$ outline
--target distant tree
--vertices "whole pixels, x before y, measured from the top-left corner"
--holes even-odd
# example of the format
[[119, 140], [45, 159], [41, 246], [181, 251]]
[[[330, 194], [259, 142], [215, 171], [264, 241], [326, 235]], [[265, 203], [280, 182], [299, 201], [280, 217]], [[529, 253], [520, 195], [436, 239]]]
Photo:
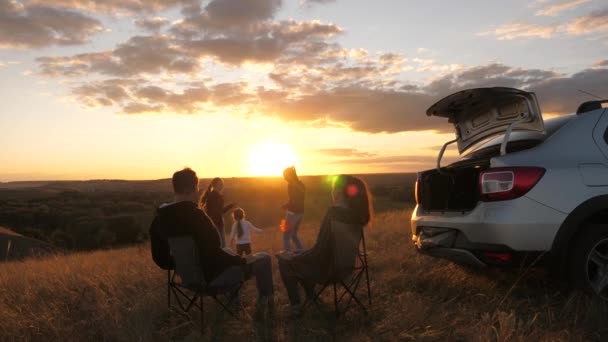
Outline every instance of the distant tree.
[[100, 218], [85, 217], [79, 218], [67, 225], [67, 232], [73, 241], [73, 248], [80, 250], [88, 250], [98, 248], [98, 244], [97, 233], [106, 227], [106, 221]]
[[113, 246], [116, 242], [117, 238], [115, 233], [111, 232], [104, 228], [104, 229], [99, 230], [96, 235], [97, 246], [101, 248], [105, 248]]
[[130, 244], [141, 241], [142, 231], [142, 227], [133, 216], [125, 216], [119, 216], [108, 218], [106, 220], [106, 229], [111, 233], [115, 234], [116, 238], [116, 244]]
[[58, 247], [65, 249], [71, 249], [73, 248], [73, 244], [72, 237], [66, 232], [62, 230], [56, 230], [52, 232], [49, 239], [52, 244]]

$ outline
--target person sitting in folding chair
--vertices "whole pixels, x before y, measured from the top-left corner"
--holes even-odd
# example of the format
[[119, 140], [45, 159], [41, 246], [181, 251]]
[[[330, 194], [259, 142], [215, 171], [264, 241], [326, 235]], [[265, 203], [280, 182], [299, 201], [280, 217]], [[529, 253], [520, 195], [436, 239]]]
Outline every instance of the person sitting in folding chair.
[[271, 258], [267, 253], [259, 253], [246, 259], [229, 253], [221, 248], [219, 235], [211, 220], [205, 213], [197, 207], [198, 193], [198, 178], [195, 172], [188, 167], [173, 174], [172, 182], [176, 202], [160, 206], [150, 228], [151, 249], [153, 261], [162, 269], [169, 270], [174, 268], [175, 264], [171, 254], [169, 239], [182, 236], [189, 236], [194, 239], [197, 249], [203, 276], [208, 286], [239, 289], [242, 281], [251, 273], [256, 277], [256, 284], [259, 296], [259, 301], [267, 302], [272, 301], [273, 289]]
[[[334, 177], [332, 185], [332, 192], [333, 206], [329, 208], [322, 221], [315, 245], [310, 249], [298, 254], [284, 252], [277, 254], [280, 274], [289, 298], [291, 315], [298, 316], [301, 312], [303, 306], [299, 295], [298, 282], [304, 287], [308, 301], [314, 301], [329, 284], [334, 285], [334, 298], [337, 316], [339, 303], [336, 285], [342, 285], [345, 292], [340, 296], [340, 300], [348, 293], [349, 300], [354, 300], [365, 309], [361, 303], [356, 297], [356, 290], [364, 272], [368, 286], [368, 294], [371, 303], [369, 288], [369, 279], [367, 271], [367, 255], [361, 251], [359, 246], [362, 241], [364, 249], [363, 229], [371, 220], [373, 213], [371, 202], [371, 196], [364, 181], [356, 177], [345, 175]], [[314, 289], [315, 284], [323, 285], [321, 291], [315, 294]], [[352, 279], [352, 273], [357, 270], [361, 271]], [[356, 267], [357, 258], [363, 266]]]

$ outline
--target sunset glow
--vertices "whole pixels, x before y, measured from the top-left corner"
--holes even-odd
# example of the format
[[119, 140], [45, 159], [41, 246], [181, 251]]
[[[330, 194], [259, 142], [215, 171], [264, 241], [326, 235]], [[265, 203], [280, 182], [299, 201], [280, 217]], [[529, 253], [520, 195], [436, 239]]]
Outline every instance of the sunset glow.
[[[432, 167], [440, 145], [453, 138], [454, 129], [446, 120], [425, 116], [426, 109], [440, 98], [465, 88], [505, 86], [536, 92], [543, 113], [553, 116], [573, 113], [580, 103], [594, 98], [586, 93], [608, 96], [608, 33], [606, 5], [601, 1], [522, 0], [463, 4], [443, 1], [287, 0], [190, 0], [158, 1], [12, 0], [0, 5], [0, 128], [0, 181], [109, 178], [130, 179], [166, 178], [185, 165], [195, 168], [201, 177], [278, 175], [282, 167], [297, 160], [300, 174], [412, 172]], [[288, 144], [290, 152], [277, 156], [277, 144]]]
[[249, 155], [249, 161], [250, 171], [252, 176], [280, 176], [285, 168], [291, 166], [296, 166], [297, 163], [297, 159], [290, 145], [271, 142], [265, 142], [253, 146]]

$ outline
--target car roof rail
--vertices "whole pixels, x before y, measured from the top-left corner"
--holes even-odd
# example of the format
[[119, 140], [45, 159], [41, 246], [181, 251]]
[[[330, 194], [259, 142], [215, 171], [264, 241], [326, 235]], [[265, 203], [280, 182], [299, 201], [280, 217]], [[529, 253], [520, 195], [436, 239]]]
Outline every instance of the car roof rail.
[[581, 104], [578, 108], [576, 113], [577, 115], [595, 110], [599, 109], [603, 109], [602, 104], [608, 103], [608, 99], [603, 99], [605, 100], [600, 100], [588, 101]]

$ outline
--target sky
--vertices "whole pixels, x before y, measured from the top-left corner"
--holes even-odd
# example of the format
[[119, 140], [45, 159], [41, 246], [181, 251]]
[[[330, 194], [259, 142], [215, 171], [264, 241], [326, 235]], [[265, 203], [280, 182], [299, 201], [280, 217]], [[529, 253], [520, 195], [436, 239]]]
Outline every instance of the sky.
[[[300, 174], [411, 172], [432, 168], [440, 145], [454, 137], [453, 127], [441, 118], [426, 117], [425, 110], [437, 100], [462, 89], [503, 85], [535, 92], [545, 117], [573, 113], [581, 102], [591, 99], [579, 89], [608, 98], [608, 4], [602, 0], [457, 1], [359, 0], [0, 0], [0, 181], [83, 179], [157, 179], [170, 177], [174, 171], [189, 165], [201, 177], [279, 175], [284, 167], [294, 164]], [[457, 152], [449, 149], [446, 160], [457, 158]]]

